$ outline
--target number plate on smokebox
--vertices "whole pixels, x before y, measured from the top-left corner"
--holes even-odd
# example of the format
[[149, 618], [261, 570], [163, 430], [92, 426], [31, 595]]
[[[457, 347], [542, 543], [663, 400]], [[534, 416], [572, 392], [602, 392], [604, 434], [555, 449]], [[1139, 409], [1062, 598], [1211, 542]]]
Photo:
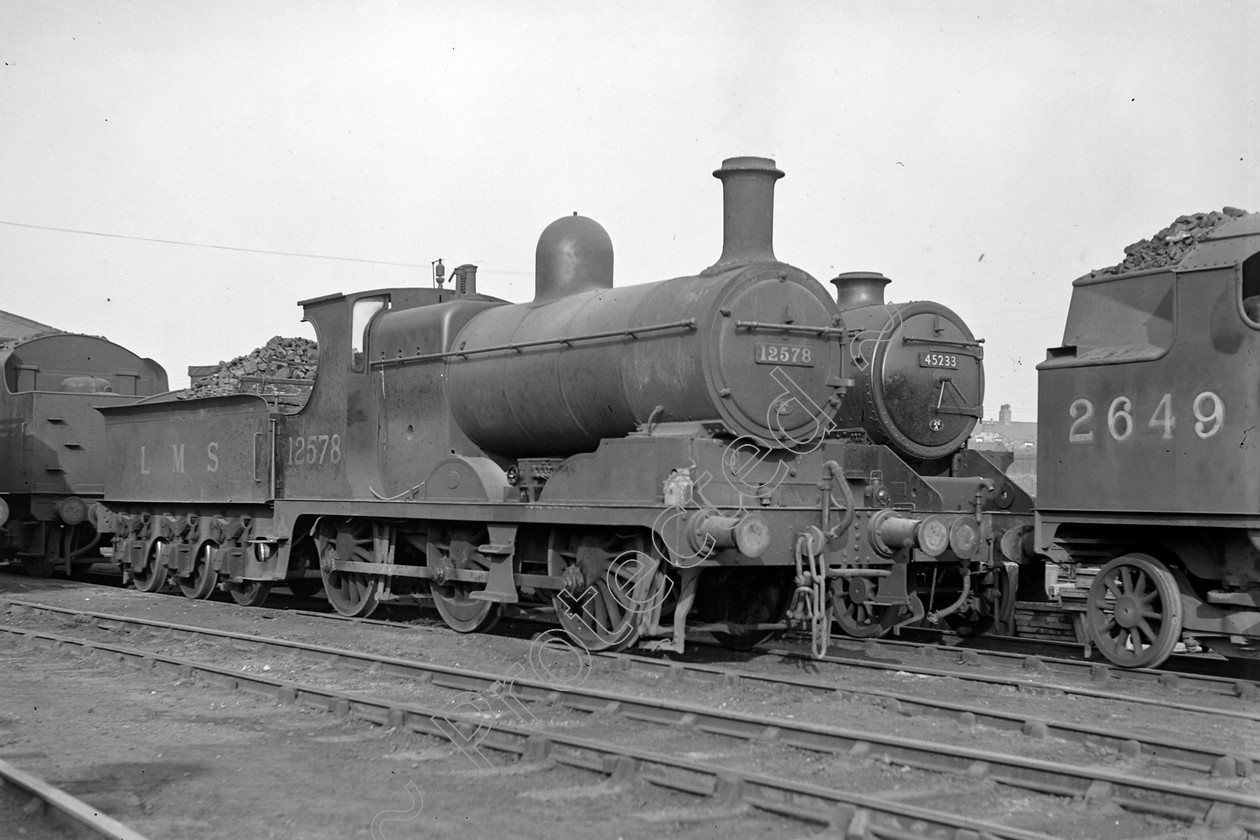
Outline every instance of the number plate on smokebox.
[[919, 354], [919, 367], [957, 369], [958, 363], [956, 354], [952, 354], [929, 351], [924, 351]]
[[813, 367], [815, 363], [813, 353], [813, 348], [795, 345], [767, 343], [757, 342], [755, 346], [755, 362], [759, 364], [799, 366]]

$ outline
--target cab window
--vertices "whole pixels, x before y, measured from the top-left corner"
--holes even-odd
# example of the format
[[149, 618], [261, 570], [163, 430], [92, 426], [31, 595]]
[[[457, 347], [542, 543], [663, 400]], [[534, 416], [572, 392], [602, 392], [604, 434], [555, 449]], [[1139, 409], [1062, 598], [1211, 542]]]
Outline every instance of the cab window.
[[1242, 306], [1245, 316], [1252, 326], [1260, 327], [1260, 252], [1245, 260], [1242, 265], [1241, 282], [1241, 288]]
[[388, 308], [389, 302], [387, 296], [360, 298], [353, 305], [351, 331], [351, 368], [353, 372], [364, 372], [367, 368], [367, 356], [368, 332], [371, 320], [379, 312]]

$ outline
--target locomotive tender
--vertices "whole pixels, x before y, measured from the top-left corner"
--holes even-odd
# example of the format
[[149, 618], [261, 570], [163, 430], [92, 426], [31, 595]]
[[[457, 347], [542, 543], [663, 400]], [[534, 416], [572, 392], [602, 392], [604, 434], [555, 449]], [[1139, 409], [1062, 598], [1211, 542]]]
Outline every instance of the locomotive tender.
[[188, 598], [205, 598], [222, 584], [240, 604], [260, 604], [272, 586], [323, 587], [343, 615], [366, 616], [378, 603], [428, 593], [448, 625], [464, 633], [488, 628], [506, 604], [550, 604], [563, 628], [590, 648], [624, 647], [649, 636], [681, 651], [685, 630], [706, 629], [726, 644], [745, 646], [791, 624], [812, 630], [816, 652], [824, 650], [832, 619], [849, 635], [873, 636], [921, 619], [979, 629], [1011, 615], [1016, 571], [1032, 526], [1031, 501], [993, 462], [963, 447], [983, 409], [983, 348], [955, 313], [936, 303], [885, 304], [882, 275], [858, 273], [836, 277], [837, 299], [808, 273], [778, 260], [772, 250], [773, 188], [781, 173], [769, 159], [746, 157], [723, 162], [724, 243], [719, 261], [695, 275], [614, 288], [612, 242], [598, 223], [575, 215], [550, 224], [538, 240], [534, 300], [516, 305], [475, 292], [475, 274], [465, 270], [459, 288], [390, 288], [302, 301], [321, 348], [317, 378], [305, 407], [291, 413], [273, 410], [258, 396], [245, 395], [103, 407], [112, 460], [101, 531], [112, 536], [115, 559], [139, 589], [155, 592], [173, 581]]
[[1037, 552], [1063, 564], [1104, 564], [1094, 579], [1085, 607], [1091, 637], [1107, 659], [1124, 666], [1158, 666], [1181, 641], [1205, 645], [1228, 656], [1260, 656], [1260, 408], [1255, 383], [1260, 357], [1260, 214], [1246, 214], [1216, 228], [1172, 266], [1076, 279], [1062, 346], [1050, 350], [1039, 370]]
[[167, 375], [160, 366], [100, 337], [60, 333], [34, 337], [0, 348], [0, 503], [0, 558], [20, 562], [31, 576], [47, 576], [56, 568], [70, 573], [99, 561], [100, 537], [94, 522], [95, 502], [102, 496], [105, 479], [104, 422], [93, 406], [128, 403], [167, 390]]

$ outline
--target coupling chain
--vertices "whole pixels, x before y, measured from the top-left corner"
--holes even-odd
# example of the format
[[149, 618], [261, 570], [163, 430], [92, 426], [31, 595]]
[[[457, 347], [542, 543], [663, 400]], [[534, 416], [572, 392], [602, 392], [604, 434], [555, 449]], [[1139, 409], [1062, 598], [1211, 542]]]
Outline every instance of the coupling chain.
[[811, 653], [816, 659], [826, 656], [829, 642], [830, 619], [827, 586], [827, 565], [824, 553], [826, 538], [822, 531], [812, 526], [798, 535], [795, 550], [796, 576], [792, 608], [789, 612], [791, 618], [801, 622], [809, 621], [811, 641]]

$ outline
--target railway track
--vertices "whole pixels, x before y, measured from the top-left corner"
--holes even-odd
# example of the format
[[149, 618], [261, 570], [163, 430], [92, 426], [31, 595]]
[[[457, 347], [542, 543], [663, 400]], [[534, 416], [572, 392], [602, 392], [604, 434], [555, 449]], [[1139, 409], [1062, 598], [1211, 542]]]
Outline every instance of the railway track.
[[[842, 638], [836, 641], [845, 649], [820, 659], [813, 657], [804, 644], [798, 648], [775, 642], [760, 645], [755, 652], [798, 663], [826, 663], [840, 667], [958, 679], [995, 687], [1139, 704], [1194, 713], [1213, 714], [1260, 722], [1260, 711], [1253, 702], [1260, 699], [1260, 682], [1209, 675], [1186, 675], [1168, 670], [1112, 668], [1108, 665], [1042, 656], [979, 651], [951, 646], [909, 643], [867, 642]], [[693, 666], [670, 655], [639, 655], [627, 653], [595, 652], [592, 656], [629, 663], [625, 666], [650, 671], [684, 668], [697, 674], [704, 672], [703, 666]], [[408, 631], [416, 629], [414, 623], [367, 618], [350, 618], [334, 613], [292, 610], [313, 618]], [[1184, 702], [1169, 695], [1196, 694], [1227, 699], [1234, 707]], [[1053, 680], [1058, 675], [1089, 683], [1150, 690], [1151, 696]], [[687, 642], [692, 649], [702, 646], [727, 655], [720, 645], [700, 639]], [[771, 677], [750, 673], [748, 679], [774, 681]], [[517, 616], [537, 625], [553, 626], [527, 616]], [[1000, 669], [1005, 673], [978, 672], [981, 667]]]
[[[929, 716], [950, 720], [965, 726], [981, 726], [999, 730], [1019, 732], [1033, 738], [1054, 738], [1101, 747], [1126, 758], [1141, 758], [1216, 777], [1247, 776], [1260, 768], [1260, 750], [1239, 746], [1229, 750], [1215, 749], [1199, 742], [1124, 731], [936, 699], [921, 694], [837, 685], [835, 681], [814, 680], [620, 653], [595, 652], [589, 656], [611, 671], [631, 671], [667, 682], [688, 680], [722, 689], [758, 685], [775, 694], [791, 692], [870, 702], [907, 717]], [[436, 679], [463, 690], [482, 691], [509, 680], [516, 691], [528, 691], [530, 700], [549, 699], [555, 690], [519, 677], [479, 673], [437, 665], [273, 639], [274, 646], [342, 662], [363, 670], [378, 669], [425, 682]], [[11, 606], [38, 613], [92, 619], [110, 630], [125, 626], [191, 636], [200, 635], [251, 646], [255, 637], [117, 615], [11, 600]], [[571, 691], [559, 695], [567, 705], [596, 712], [615, 702], [637, 714], [658, 714], [632, 702], [602, 694]], [[1151, 704], [1209, 715], [1235, 713], [1171, 702], [1130, 698], [1115, 693], [1107, 699]], [[1050, 690], [1036, 683], [1018, 683], [1026, 688]], [[936, 676], [955, 676], [940, 671]]]
[[[1260, 830], [1260, 798], [1094, 767], [1078, 767], [925, 741], [745, 715], [697, 705], [550, 684], [515, 674], [486, 673], [230, 632], [15, 601], [17, 607], [92, 623], [96, 630], [113, 634], [124, 627], [158, 645], [195, 639], [239, 651], [254, 650], [339, 664], [361, 672], [393, 675], [418, 684], [474, 695], [567, 709], [694, 732], [859, 760], [869, 757], [930, 773], [978, 782], [987, 781], [1103, 806], [1110, 805], [1175, 820]], [[1051, 736], [1108, 743], [1126, 757], [1147, 756], [1162, 767], [1199, 776], [1231, 777], [1248, 774], [1260, 755], [1244, 751], [1227, 754], [1168, 739], [1126, 737], [1061, 722], [1020, 720], [1015, 716], [927, 702], [923, 698], [867, 693], [865, 698], [896, 704], [901, 713], [949, 715], [965, 724], [1015, 728], [1035, 737]], [[308, 685], [283, 694], [291, 701], [301, 696], [347, 714], [351, 708], [369, 709], [368, 717], [400, 726], [425, 712], [348, 695], [332, 701], [329, 694], [312, 695]], [[149, 664], [183, 669], [200, 666], [178, 658], [10, 626], [5, 631], [34, 640], [63, 645], [86, 644], [110, 654]], [[777, 786], [761, 774], [735, 770], [736, 787], [751, 786], [754, 805], [775, 800], [767, 791], [790, 789], [790, 779]], [[768, 679], [761, 675], [709, 669], [707, 675], [726, 688]], [[619, 753], [617, 759], [683, 772], [682, 764], [663, 764], [661, 756], [632, 751]], [[777, 688], [828, 692], [843, 698], [855, 695], [830, 686], [778, 679]], [[552, 738], [556, 732], [518, 731], [509, 727], [507, 743]], [[667, 672], [676, 680], [705, 670], [673, 663]], [[254, 678], [211, 666], [207, 673], [231, 680]], [[634, 657], [607, 657], [612, 669], [635, 667]], [[479, 733], [487, 722], [475, 716], [460, 722]], [[590, 741], [564, 744], [580, 751], [594, 749]], [[901, 803], [893, 804], [887, 816], [907, 814]], [[855, 810], [871, 810], [870, 802], [848, 801]], [[273, 696], [281, 696], [280, 683], [269, 683]], [[638, 740], [634, 732], [618, 733], [620, 739]], [[808, 820], [812, 806], [799, 813]], [[502, 728], [498, 721], [488, 731]]]
[[[1080, 647], [1052, 641], [994, 637], [956, 638], [939, 642], [890, 638], [862, 640], [846, 636], [832, 636], [827, 657], [821, 660], [878, 670], [924, 669], [953, 662], [966, 666], [975, 681], [996, 685], [1018, 685], [1085, 696], [1105, 698], [1115, 696], [1111, 693], [1049, 682], [1054, 675], [1106, 685], [1147, 687], [1159, 692], [1199, 692], [1254, 701], [1260, 700], [1260, 679], [1228, 674], [1254, 671], [1257, 666], [1245, 660], [1227, 660], [1201, 656], [1173, 655], [1163, 669], [1129, 669], [1071, 654]], [[298, 598], [284, 610], [323, 619], [368, 625], [414, 628], [415, 623], [376, 618], [347, 617], [333, 611], [321, 612], [303, 608], [308, 599]], [[810, 658], [807, 641], [799, 641], [791, 633], [758, 647], [759, 651], [793, 659]], [[553, 627], [557, 624], [546, 619], [551, 609], [507, 608], [504, 619], [526, 622], [531, 625]], [[93, 572], [79, 585], [121, 588], [121, 577], [111, 572]], [[1017, 672], [1037, 679], [1037, 684], [1025, 679], [976, 672], [978, 666]], [[419, 595], [412, 604], [394, 605], [393, 610], [431, 608], [431, 601]], [[721, 648], [703, 635], [688, 638], [688, 647]], [[445, 627], [439, 617], [422, 626]], [[940, 637], [939, 633], [923, 632], [922, 639]], [[387, 612], [392, 606], [384, 603], [378, 611]], [[1260, 712], [1244, 717], [1260, 720]], [[949, 675], [965, 678], [951, 670]]]
[[160, 669], [184, 677], [196, 675], [224, 688], [247, 691], [288, 704], [302, 704], [373, 723], [449, 740], [454, 733], [465, 733], [465, 746], [475, 738], [476, 750], [502, 752], [541, 769], [553, 763], [601, 774], [617, 785], [636, 780], [714, 801], [720, 807], [749, 806], [811, 823], [838, 827], [851, 837], [948, 837], [960, 840], [988, 837], [1016, 840], [1049, 840], [1050, 835], [867, 796], [855, 795], [794, 780], [681, 758], [636, 747], [499, 722], [490, 728], [478, 717], [459, 714], [439, 705], [428, 706], [380, 699], [353, 692], [291, 682], [123, 646], [50, 633], [3, 626], [0, 631], [22, 637], [30, 644], [73, 650], [146, 669]]
[[[28, 815], [43, 814], [68, 829], [76, 836], [85, 840], [148, 840], [144, 836], [57, 787], [0, 758], [0, 787], [4, 787], [30, 798], [23, 810]], [[26, 833], [26, 829], [19, 829], [19, 833]]]
[[[1023, 653], [980, 647], [970, 643], [964, 646], [881, 639], [867, 643], [845, 637], [833, 638], [827, 659], [872, 667], [885, 667], [872, 658], [885, 657], [954, 659], [970, 666], [985, 666], [1053, 674], [1098, 682], [1117, 683], [1180, 691], [1194, 691], [1253, 700], [1260, 699], [1260, 682], [1250, 679], [1184, 671], [1174, 668], [1152, 669], [1134, 669], [1118, 668], [1102, 662], [1059, 656], [1048, 656], [1043, 651]], [[791, 644], [781, 641], [761, 647], [795, 657], [809, 651], [806, 643]], [[1234, 670], [1239, 665], [1220, 659], [1220, 666]], [[1201, 669], [1205, 660], [1190, 660]], [[1186, 662], [1188, 658], [1183, 657], [1177, 662]]]

